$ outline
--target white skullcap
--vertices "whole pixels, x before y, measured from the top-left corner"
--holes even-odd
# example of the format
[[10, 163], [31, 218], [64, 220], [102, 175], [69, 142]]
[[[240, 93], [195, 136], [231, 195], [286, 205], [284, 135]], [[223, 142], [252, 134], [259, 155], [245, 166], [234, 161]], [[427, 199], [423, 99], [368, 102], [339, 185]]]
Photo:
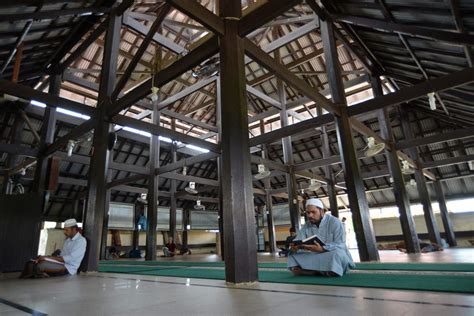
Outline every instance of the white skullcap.
[[311, 198], [306, 201], [306, 206], [311, 205], [315, 206], [321, 209], [324, 209], [324, 206], [321, 200], [316, 198]]
[[64, 228], [67, 228], [77, 226], [77, 221], [73, 218], [69, 219], [67, 219], [64, 223]]

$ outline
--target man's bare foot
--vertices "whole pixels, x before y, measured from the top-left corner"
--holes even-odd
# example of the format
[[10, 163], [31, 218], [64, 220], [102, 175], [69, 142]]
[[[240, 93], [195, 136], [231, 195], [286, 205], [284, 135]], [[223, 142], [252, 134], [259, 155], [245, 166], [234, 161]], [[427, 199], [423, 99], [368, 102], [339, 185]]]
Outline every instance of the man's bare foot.
[[294, 273], [292, 274], [298, 275], [302, 275], [303, 270], [299, 267], [294, 267], [290, 270]]
[[320, 275], [322, 274], [318, 271], [311, 270], [307, 270], [303, 269], [298, 266], [299, 267], [293, 267], [291, 271], [296, 275], [302, 275], [313, 276]]

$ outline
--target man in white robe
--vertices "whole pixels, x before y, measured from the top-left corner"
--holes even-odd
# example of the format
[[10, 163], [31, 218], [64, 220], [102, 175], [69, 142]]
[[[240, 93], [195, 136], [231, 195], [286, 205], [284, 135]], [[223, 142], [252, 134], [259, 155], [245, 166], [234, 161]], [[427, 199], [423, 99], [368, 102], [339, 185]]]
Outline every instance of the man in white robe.
[[299, 231], [295, 240], [303, 240], [316, 234], [324, 244], [324, 247], [316, 242], [313, 244], [296, 246], [292, 244], [291, 252], [288, 258], [288, 267], [295, 275], [312, 275], [335, 276], [341, 276], [351, 268], [355, 267], [351, 256], [347, 248], [345, 241], [345, 232], [342, 222], [337, 218], [328, 213], [325, 213], [324, 206], [321, 200], [312, 198], [306, 202], [306, 209], [307, 221]]

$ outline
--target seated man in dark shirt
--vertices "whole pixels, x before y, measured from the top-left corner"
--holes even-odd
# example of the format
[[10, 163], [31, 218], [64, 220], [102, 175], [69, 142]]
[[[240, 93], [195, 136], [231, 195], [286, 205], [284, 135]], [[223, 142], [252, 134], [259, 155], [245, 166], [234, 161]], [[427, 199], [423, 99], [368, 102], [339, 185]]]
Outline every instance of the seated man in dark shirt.
[[190, 249], [189, 249], [187, 245], [182, 245], [179, 252], [179, 255], [191, 255], [192, 253]]
[[278, 253], [280, 257], [281, 256], [287, 257], [289, 252], [290, 246], [291, 242], [292, 243], [296, 236], [296, 232], [294, 228], [292, 226], [290, 229], [290, 236], [288, 236], [285, 242], [285, 248], [279, 248], [282, 250]]
[[164, 249], [163, 247], [163, 252], [165, 257], [173, 257], [176, 253], [176, 246], [173, 241], [173, 238], [171, 237], [168, 238], [168, 243], [166, 243]]

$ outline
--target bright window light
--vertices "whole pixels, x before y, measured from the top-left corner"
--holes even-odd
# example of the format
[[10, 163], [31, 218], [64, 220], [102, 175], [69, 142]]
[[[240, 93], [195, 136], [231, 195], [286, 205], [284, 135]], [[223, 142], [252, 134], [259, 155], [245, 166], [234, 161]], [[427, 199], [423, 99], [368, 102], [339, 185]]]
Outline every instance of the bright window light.
[[90, 116], [81, 114], [76, 112], [61, 108], [58, 107], [57, 110], [57, 112], [65, 114], [71, 116], [79, 118], [86, 120], [89, 120], [90, 118]]
[[[116, 124], [115, 129], [116, 130], [122, 129], [129, 132], [147, 137], [151, 137], [151, 133], [141, 130], [129, 127], [124, 127]], [[81, 114], [76, 112], [57, 107], [57, 111], [66, 115], [75, 117], [80, 118], [85, 120], [89, 120], [91, 116]], [[185, 145], [185, 147], [208, 154], [209, 150], [193, 145], [187, 144], [189, 145]], [[43, 108], [45, 108], [47, 104], [34, 100], [30, 102], [31, 105]], [[158, 136], [160, 140], [167, 143], [171, 143], [174, 141], [167, 137]], [[183, 144], [181, 142], [177, 142], [178, 146]]]
[[151, 133], [140, 130], [134, 128], [128, 127], [123, 127], [123, 130], [129, 131], [129, 132], [137, 134], [148, 137], [151, 137]]
[[[71, 116], [79, 118], [86, 120], [90, 120], [90, 116], [81, 114], [81, 113], [76, 112], [72, 111], [62, 108], [58, 107], [57, 109], [57, 113], [58, 112]], [[46, 106], [46, 104], [35, 100], [31, 100], [30, 104], [41, 108], [45, 108]]]
[[447, 207], [449, 212], [457, 213], [470, 212], [474, 212], [474, 198], [468, 198], [466, 199], [462, 199], [447, 201]]
[[46, 104], [38, 101], [32, 100], [30, 103], [30, 104], [38, 107], [45, 108], [46, 106]]
[[173, 142], [172, 139], [165, 137], [159, 136], [159, 138], [160, 140], [165, 142], [167, 143], [171, 143]]
[[188, 145], [185, 146], [185, 147], [196, 150], [197, 151], [203, 152], [204, 153], [208, 153], [209, 151], [209, 150], [193, 145], [188, 144]]

